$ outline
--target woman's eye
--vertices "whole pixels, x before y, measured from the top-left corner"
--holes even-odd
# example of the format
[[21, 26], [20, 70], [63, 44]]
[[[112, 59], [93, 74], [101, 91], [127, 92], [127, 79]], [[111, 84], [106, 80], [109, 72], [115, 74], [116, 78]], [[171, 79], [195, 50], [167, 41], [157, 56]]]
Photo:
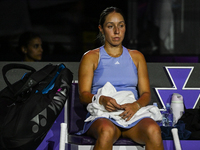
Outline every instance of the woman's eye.
[[108, 26], [108, 28], [112, 28], [114, 26]]
[[125, 25], [120, 25], [121, 28], [125, 27], [123, 26]]
[[34, 48], [38, 48], [39, 46], [39, 44], [34, 45]]

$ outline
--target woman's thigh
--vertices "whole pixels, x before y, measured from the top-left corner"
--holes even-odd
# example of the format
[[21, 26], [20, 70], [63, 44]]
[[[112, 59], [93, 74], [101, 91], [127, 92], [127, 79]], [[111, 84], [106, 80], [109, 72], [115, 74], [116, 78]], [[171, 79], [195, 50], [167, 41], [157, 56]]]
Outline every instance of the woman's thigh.
[[118, 127], [109, 120], [105, 118], [100, 118], [96, 120], [90, 127], [86, 133], [88, 135], [93, 137], [97, 139], [100, 135], [101, 134], [103, 133], [101, 132], [107, 132], [113, 134], [114, 138], [114, 142], [115, 141], [121, 136], [121, 132], [119, 128], [120, 127]]
[[144, 118], [133, 127], [127, 130], [122, 130], [122, 137], [130, 138], [131, 139], [136, 142], [143, 144], [145, 144], [147, 140], [152, 137], [153, 138], [154, 136], [158, 136], [158, 139], [161, 135], [160, 136], [161, 131], [160, 133], [160, 128], [156, 122], [150, 118]]

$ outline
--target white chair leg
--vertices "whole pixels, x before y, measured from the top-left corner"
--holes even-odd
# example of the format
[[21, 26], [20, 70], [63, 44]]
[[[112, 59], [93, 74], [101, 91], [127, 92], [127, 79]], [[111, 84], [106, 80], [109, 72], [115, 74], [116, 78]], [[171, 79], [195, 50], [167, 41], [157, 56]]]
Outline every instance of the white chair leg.
[[67, 134], [67, 124], [66, 123], [62, 123], [60, 124], [61, 128], [60, 133], [60, 137], [59, 150], [65, 150], [66, 139], [67, 137], [66, 138]]
[[178, 134], [178, 129], [177, 128], [173, 128], [171, 131], [173, 136], [175, 148], [177, 150], [182, 150], [180, 143], [180, 142]]

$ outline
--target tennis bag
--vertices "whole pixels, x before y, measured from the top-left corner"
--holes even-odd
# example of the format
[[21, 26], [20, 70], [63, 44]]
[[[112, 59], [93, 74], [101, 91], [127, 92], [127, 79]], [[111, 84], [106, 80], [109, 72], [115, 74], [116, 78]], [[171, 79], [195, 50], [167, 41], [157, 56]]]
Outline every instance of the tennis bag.
[[[40, 144], [50, 129], [56, 119], [62, 110], [66, 101], [68, 98], [73, 76], [72, 72], [63, 64], [55, 65], [49, 64], [45, 66], [41, 69], [37, 71], [30, 66], [22, 64], [11, 63], [4, 66], [2, 70], [3, 77], [7, 85], [0, 93], [0, 150], [35, 150]], [[6, 76], [6, 72], [13, 69], [24, 69], [28, 72], [18, 81], [12, 84], [8, 80]]]

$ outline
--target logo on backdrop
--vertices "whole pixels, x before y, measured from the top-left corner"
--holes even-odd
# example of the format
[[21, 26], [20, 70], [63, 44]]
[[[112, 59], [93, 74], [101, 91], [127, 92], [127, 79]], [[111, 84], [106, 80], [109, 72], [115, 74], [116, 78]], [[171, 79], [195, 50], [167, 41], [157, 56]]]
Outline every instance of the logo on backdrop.
[[174, 66], [168, 67], [166, 66], [165, 68], [170, 79], [172, 83], [172, 87], [168, 88], [155, 88], [155, 90], [158, 96], [163, 107], [163, 108], [167, 108], [165, 106], [167, 102], [170, 102], [172, 94], [175, 93], [181, 94], [183, 97], [184, 102], [185, 106], [187, 109], [191, 108], [195, 108], [200, 96], [200, 88], [187, 88], [186, 86], [194, 67], [180, 67]]

